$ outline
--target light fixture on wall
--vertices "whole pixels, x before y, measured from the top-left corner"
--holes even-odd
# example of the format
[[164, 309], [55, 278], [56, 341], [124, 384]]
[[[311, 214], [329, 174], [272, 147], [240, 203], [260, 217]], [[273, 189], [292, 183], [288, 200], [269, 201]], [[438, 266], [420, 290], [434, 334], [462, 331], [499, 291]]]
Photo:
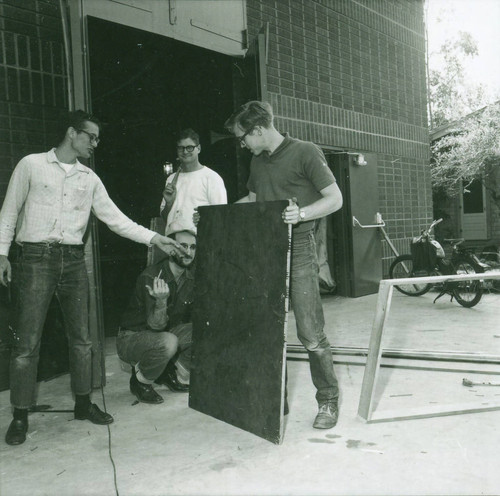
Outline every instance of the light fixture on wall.
[[355, 157], [353, 160], [355, 164], [360, 166], [364, 166], [368, 165], [368, 163], [365, 158], [364, 154], [359, 152], [341, 151], [333, 151], [331, 152], [327, 152], [328, 155], [332, 155], [343, 154], [349, 155]]
[[365, 158], [364, 154], [356, 152], [348, 152], [348, 155], [350, 155], [354, 156], [354, 163], [355, 163], [360, 166], [365, 166], [368, 164]]
[[367, 165], [367, 161], [365, 159], [364, 155], [360, 153], [357, 155], [356, 161], [359, 166], [365, 166]]

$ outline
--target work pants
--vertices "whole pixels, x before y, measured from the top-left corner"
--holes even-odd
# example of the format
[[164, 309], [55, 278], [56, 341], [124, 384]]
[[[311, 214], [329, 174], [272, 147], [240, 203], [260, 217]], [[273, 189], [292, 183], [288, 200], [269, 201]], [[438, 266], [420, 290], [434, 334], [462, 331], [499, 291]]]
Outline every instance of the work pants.
[[161, 375], [170, 360], [177, 355], [176, 362], [186, 370], [190, 371], [192, 332], [192, 323], [179, 324], [168, 331], [153, 331], [149, 330], [135, 331], [123, 329], [119, 331], [116, 344], [119, 358], [125, 362], [135, 366], [137, 363], [144, 378], [153, 381]]
[[55, 243], [23, 243], [17, 263], [13, 267], [13, 280], [14, 312], [12, 326], [13, 340], [10, 365], [10, 375], [11, 403], [14, 407], [26, 409], [35, 404], [37, 371], [42, 333], [49, 306], [54, 294], [59, 301], [69, 348], [69, 361], [72, 387], [75, 394], [85, 395], [91, 393], [91, 343], [88, 324], [88, 281], [84, 258], [83, 245], [64, 245]]
[[329, 342], [324, 332], [324, 317], [319, 288], [319, 269], [313, 230], [293, 234], [292, 241], [291, 272], [291, 300], [296, 322], [298, 338], [307, 350], [309, 356], [310, 368], [313, 383], [317, 389], [316, 398], [319, 404], [332, 400], [337, 402], [339, 394], [338, 382], [333, 367], [333, 360]]

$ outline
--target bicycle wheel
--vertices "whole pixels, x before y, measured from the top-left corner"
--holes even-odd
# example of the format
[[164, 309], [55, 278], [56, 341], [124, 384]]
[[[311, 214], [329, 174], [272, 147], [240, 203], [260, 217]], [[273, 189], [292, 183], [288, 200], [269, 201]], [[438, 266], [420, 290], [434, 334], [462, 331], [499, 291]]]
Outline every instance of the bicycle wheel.
[[[408, 254], [406, 255], [401, 255], [396, 258], [391, 265], [389, 271], [390, 278], [393, 279], [417, 277], [417, 275], [413, 270], [412, 256]], [[395, 288], [402, 293], [409, 296], [419, 296], [428, 292], [431, 288], [431, 284], [425, 283], [414, 284], [396, 285]], [[425, 276], [429, 274], [424, 271], [419, 271], [418, 276]]]
[[[482, 283], [478, 280], [473, 280], [471, 281], [463, 281], [455, 282], [453, 286], [453, 295], [458, 303], [466, 308], [470, 308], [476, 305], [481, 299], [483, 292]], [[456, 270], [457, 275], [468, 274], [475, 274], [476, 272], [472, 265], [467, 262], [464, 261], [457, 263]]]

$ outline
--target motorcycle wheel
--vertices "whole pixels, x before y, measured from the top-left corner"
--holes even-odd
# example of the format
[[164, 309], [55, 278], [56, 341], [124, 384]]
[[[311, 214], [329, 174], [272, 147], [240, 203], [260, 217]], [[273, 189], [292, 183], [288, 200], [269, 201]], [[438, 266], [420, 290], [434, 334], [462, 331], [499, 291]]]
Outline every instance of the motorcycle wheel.
[[[454, 283], [453, 291], [453, 295], [458, 303], [466, 308], [470, 308], [476, 305], [481, 299], [483, 292], [482, 282], [478, 280], [473, 280], [471, 281], [462, 281]], [[461, 260], [456, 267], [456, 275], [469, 274], [476, 274], [474, 267], [469, 263]]]
[[[416, 277], [421, 277], [429, 275], [426, 271], [420, 271], [416, 274], [413, 270], [412, 256], [408, 254], [404, 255], [401, 255], [396, 258], [391, 265], [389, 271], [390, 278], [394, 279]], [[414, 284], [396, 285], [395, 288], [402, 293], [409, 296], [419, 296], [428, 292], [431, 288], [431, 284], [425, 283], [426, 284], [416, 283]]]

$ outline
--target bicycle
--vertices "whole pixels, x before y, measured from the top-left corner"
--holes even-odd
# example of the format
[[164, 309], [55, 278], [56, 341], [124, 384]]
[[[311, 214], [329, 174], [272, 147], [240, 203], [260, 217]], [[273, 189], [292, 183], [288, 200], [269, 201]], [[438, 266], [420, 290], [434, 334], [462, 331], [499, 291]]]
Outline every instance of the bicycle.
[[[420, 236], [413, 239], [411, 246], [412, 254], [398, 255], [390, 266], [389, 273], [391, 279], [415, 277], [423, 277], [431, 275], [446, 275], [484, 273], [488, 266], [480, 261], [472, 251], [460, 246], [465, 239], [444, 239], [452, 246], [451, 259], [446, 259], [445, 253], [440, 243], [433, 239], [432, 230], [442, 219], [433, 221], [427, 230], [422, 230]], [[476, 281], [445, 282], [438, 285], [441, 291], [434, 301], [447, 293], [461, 305], [468, 308], [475, 306], [481, 299], [483, 292], [482, 281]], [[419, 296], [425, 294], [433, 287], [433, 283], [416, 283], [404, 285], [395, 285], [396, 289], [407, 296]]]

